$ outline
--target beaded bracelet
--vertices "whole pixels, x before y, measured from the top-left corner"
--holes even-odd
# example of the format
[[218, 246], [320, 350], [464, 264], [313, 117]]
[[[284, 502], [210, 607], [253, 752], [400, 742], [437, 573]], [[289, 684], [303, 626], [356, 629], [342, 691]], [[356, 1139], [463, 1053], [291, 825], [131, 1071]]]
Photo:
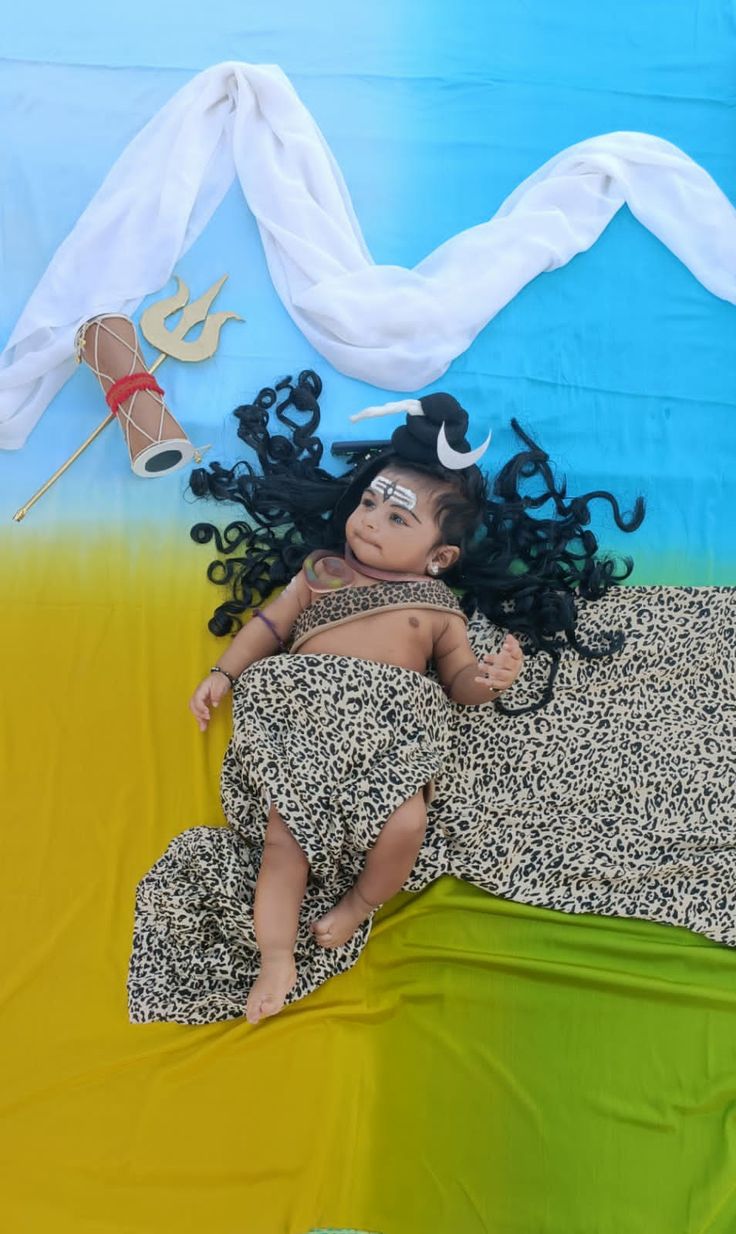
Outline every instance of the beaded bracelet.
[[232, 675], [225, 669], [218, 665], [211, 666], [210, 672], [217, 672], [226, 676], [229, 681], [232, 689], [234, 687], [238, 679]]

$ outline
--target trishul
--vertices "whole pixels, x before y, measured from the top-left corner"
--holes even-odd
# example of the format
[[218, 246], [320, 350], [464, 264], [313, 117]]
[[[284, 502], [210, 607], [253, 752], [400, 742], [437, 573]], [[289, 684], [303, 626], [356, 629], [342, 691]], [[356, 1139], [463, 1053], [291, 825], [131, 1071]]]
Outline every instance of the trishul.
[[[189, 303], [190, 292], [183, 280], [176, 276], [177, 289], [170, 297], [158, 301], [147, 308], [141, 316], [139, 323], [140, 330], [148, 342], [165, 355], [184, 361], [200, 361], [211, 357], [216, 351], [222, 326], [228, 319], [243, 320], [238, 314], [228, 311], [209, 313], [210, 307], [228, 277], [224, 275], [194, 302]], [[185, 336], [199, 322], [204, 322], [201, 332], [195, 340], [186, 343]], [[172, 328], [166, 327], [165, 320], [179, 309], [183, 309], [178, 325]]]
[[[150, 306], [140, 317], [140, 329], [147, 341], [159, 349], [159, 354], [147, 370], [152, 374], [168, 356], [191, 363], [209, 358], [216, 352], [222, 327], [227, 319], [243, 320], [237, 313], [225, 311], [210, 314], [209, 309], [228, 276], [224, 274], [194, 302], [188, 304], [190, 292], [186, 284], [177, 276], [177, 289], [173, 295]], [[98, 425], [72, 456], [63, 463], [44, 484], [13, 516], [14, 521], [20, 522], [29, 510], [51, 487], [114, 419], [111, 413]], [[179, 323], [171, 330], [165, 326], [166, 317], [183, 308]], [[185, 335], [200, 322], [205, 323], [196, 340], [186, 342]], [[194, 461], [201, 462], [201, 454], [195, 450]]]

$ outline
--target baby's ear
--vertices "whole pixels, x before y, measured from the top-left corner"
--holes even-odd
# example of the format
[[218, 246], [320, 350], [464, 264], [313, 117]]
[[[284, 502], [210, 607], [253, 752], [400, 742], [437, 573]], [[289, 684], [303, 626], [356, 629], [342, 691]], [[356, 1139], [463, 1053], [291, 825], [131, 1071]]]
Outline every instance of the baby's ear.
[[443, 572], [449, 569], [456, 563], [460, 556], [460, 550], [458, 546], [447, 545], [443, 545], [433, 551], [433, 558]]

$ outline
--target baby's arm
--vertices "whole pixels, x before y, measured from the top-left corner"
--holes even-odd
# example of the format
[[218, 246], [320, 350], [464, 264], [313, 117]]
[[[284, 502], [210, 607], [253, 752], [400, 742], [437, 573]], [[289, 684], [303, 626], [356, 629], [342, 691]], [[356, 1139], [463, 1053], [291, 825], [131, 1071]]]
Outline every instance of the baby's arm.
[[523, 654], [518, 642], [510, 633], [506, 637], [500, 652], [485, 654], [479, 663], [469, 643], [465, 624], [460, 616], [451, 616], [442, 620], [434, 646], [433, 657], [442, 683], [452, 702], [468, 705], [479, 705], [495, 700], [516, 680], [522, 668]]
[[223, 672], [213, 671], [201, 682], [190, 699], [189, 707], [198, 723], [200, 730], [204, 732], [210, 719], [210, 707], [216, 707], [230, 686], [230, 678], [236, 679], [251, 664], [275, 652], [281, 643], [286, 641], [300, 612], [310, 603], [311, 596], [302, 571], [292, 580], [279, 597], [264, 608], [265, 621], [256, 616], [246, 623], [215, 663]]

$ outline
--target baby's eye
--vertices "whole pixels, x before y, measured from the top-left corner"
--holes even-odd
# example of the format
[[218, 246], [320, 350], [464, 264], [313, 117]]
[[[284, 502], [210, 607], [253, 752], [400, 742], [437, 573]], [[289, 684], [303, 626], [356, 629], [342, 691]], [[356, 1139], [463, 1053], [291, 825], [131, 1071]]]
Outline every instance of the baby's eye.
[[407, 525], [405, 520], [398, 514], [393, 514], [391, 517], [392, 521], [395, 521], [404, 526]]
[[365, 507], [370, 508], [374, 507], [375, 503], [372, 499], [368, 498], [364, 498], [361, 503]]

